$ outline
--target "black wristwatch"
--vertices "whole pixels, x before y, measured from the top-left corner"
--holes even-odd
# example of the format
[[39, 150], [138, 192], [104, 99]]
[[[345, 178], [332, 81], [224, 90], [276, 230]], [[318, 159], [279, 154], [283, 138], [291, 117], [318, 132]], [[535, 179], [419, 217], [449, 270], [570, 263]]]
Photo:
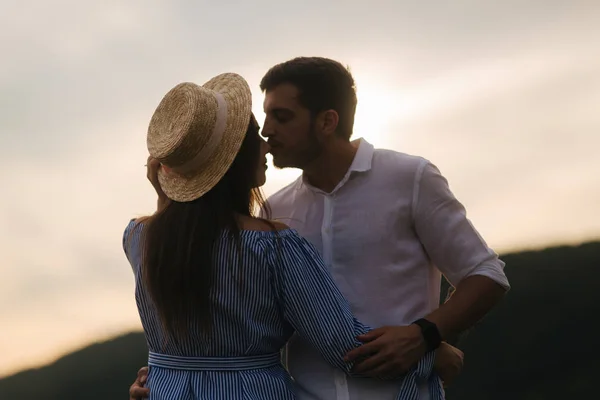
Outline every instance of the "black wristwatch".
[[442, 338], [437, 327], [434, 323], [422, 318], [412, 323], [420, 327], [423, 337], [427, 346], [427, 351], [435, 350], [439, 347], [442, 341]]

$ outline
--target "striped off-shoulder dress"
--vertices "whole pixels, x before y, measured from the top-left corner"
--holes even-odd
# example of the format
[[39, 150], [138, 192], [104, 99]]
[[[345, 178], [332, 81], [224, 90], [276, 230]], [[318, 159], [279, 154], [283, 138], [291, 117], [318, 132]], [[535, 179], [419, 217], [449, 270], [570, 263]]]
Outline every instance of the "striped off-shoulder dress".
[[[237, 245], [224, 233], [218, 243], [215, 262], [217, 273], [212, 298], [213, 330], [208, 340], [196, 329], [199, 321], [194, 314], [189, 316], [190, 330], [187, 339], [171, 340], [162, 328], [158, 315], [141, 277], [141, 248], [142, 224], [132, 220], [125, 230], [123, 242], [125, 252], [135, 275], [135, 296], [149, 351], [149, 371], [147, 386], [150, 390], [150, 399], [160, 400], [191, 399], [289, 400], [296, 399], [293, 380], [280, 361], [280, 351], [295, 331], [309, 341], [330, 364], [349, 373], [351, 366], [343, 361], [344, 354], [360, 344], [355, 337], [370, 330], [354, 317], [347, 302], [334, 282], [317, 250], [294, 230], [290, 229], [275, 232], [242, 230], [240, 236], [242, 253], [240, 257]], [[433, 354], [428, 354], [417, 366], [404, 377], [399, 389], [398, 399], [418, 399], [417, 381], [430, 380], [433, 400], [444, 398], [438, 387], [438, 379], [432, 371]], [[239, 286], [239, 276], [244, 282]]]

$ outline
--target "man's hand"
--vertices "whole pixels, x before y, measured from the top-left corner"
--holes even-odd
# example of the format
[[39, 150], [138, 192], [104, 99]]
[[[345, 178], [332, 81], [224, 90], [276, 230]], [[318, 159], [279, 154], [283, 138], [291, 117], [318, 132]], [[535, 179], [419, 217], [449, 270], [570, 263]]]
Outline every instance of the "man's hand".
[[464, 363], [464, 353], [460, 350], [444, 342], [442, 342], [440, 346], [436, 351], [434, 367], [435, 370], [443, 382], [445, 387], [451, 385], [456, 378], [461, 373]]
[[426, 354], [426, 344], [419, 327], [415, 325], [408, 326], [390, 326], [378, 328], [356, 338], [365, 344], [347, 353], [345, 359], [347, 363], [357, 360], [352, 372], [373, 377], [396, 377], [405, 373], [419, 361]]
[[130, 400], [139, 400], [143, 399], [148, 398], [150, 393], [149, 389], [143, 387], [146, 381], [148, 374], [148, 367], [142, 367], [138, 372], [135, 382], [131, 385], [129, 390]]

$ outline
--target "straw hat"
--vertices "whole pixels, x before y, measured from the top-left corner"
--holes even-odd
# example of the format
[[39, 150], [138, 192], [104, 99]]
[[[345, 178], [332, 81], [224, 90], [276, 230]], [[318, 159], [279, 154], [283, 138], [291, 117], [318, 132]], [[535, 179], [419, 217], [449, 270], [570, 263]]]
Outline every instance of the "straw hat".
[[151, 156], [161, 162], [162, 167], [158, 170], [158, 178], [161, 188], [170, 199], [180, 202], [192, 201], [202, 196], [217, 184], [229, 169], [239, 150], [246, 134], [251, 114], [251, 92], [248, 84], [240, 75], [227, 73], [215, 77], [201, 86], [187, 82], [177, 85], [167, 93], [158, 106], [151, 119], [147, 135], [147, 146]]

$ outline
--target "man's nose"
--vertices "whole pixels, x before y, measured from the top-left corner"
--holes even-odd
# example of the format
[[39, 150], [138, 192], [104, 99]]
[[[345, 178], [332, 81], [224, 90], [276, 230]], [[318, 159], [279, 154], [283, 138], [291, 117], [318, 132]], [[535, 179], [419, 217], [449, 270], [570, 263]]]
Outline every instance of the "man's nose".
[[261, 130], [260, 134], [265, 138], [269, 138], [269, 137], [274, 135], [274, 132], [270, 124], [267, 119], [265, 119], [262, 130]]
[[270, 130], [265, 129], [267, 128], [263, 128], [260, 133], [262, 137], [266, 138], [267, 139], [272, 136], [275, 135], [273, 134], [275, 133]]

